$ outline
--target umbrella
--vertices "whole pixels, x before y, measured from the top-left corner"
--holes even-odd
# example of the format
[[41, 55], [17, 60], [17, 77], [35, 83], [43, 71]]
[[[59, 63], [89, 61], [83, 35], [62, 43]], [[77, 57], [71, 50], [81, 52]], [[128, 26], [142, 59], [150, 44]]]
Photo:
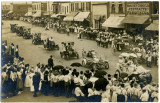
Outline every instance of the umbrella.
[[103, 76], [107, 74], [107, 72], [100, 70], [98, 71], [93, 75], [98, 78], [102, 78]]
[[96, 82], [95, 80], [95, 89], [99, 91], [100, 90], [105, 90], [107, 85], [110, 83], [106, 80], [108, 79], [103, 78], [99, 78]]
[[73, 63], [69, 66], [76, 67], [81, 67], [82, 65], [80, 63], [76, 62], [74, 63]]
[[121, 56], [125, 56], [128, 57], [130, 55], [127, 53], [122, 53]]
[[132, 53], [130, 54], [129, 55], [136, 58], [138, 56], [136, 54]]
[[53, 67], [53, 71], [54, 70], [64, 69], [65, 68], [61, 65], [57, 65]]
[[121, 76], [119, 77], [124, 78], [128, 76], [128, 74], [124, 72], [119, 75]]

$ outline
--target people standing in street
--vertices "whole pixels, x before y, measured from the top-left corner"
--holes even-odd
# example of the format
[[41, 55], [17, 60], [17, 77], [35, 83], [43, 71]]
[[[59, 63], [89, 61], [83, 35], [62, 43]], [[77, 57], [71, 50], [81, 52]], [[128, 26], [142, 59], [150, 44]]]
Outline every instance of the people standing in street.
[[68, 37], [70, 32], [69, 28], [68, 27], [66, 30]]
[[37, 97], [37, 93], [39, 89], [40, 77], [40, 75], [37, 71], [33, 77], [33, 83], [34, 89], [34, 93], [33, 97]]
[[48, 60], [48, 65], [50, 68], [51, 69], [52, 68], [53, 70], [54, 63], [52, 58], [52, 54]]

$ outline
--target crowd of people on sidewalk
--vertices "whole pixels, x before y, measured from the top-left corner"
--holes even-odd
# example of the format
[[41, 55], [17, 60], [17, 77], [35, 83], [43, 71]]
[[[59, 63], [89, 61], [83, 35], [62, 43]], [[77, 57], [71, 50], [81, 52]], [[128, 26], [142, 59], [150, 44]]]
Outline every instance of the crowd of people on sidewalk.
[[96, 70], [90, 69], [92, 70], [79, 71], [73, 67], [68, 67], [60, 68], [56, 69], [53, 60], [52, 56], [48, 59], [48, 63], [47, 65], [38, 63], [36, 67], [34, 67], [24, 63], [24, 58], [23, 58], [19, 56], [18, 47], [17, 45], [15, 49], [13, 43], [9, 46], [7, 46], [7, 42], [3, 42], [2, 45], [2, 67], [1, 71], [2, 75], [2, 93], [5, 94], [5, 97], [14, 96], [18, 94], [21, 94], [23, 90], [25, 87], [29, 87], [31, 92], [34, 92], [34, 97], [38, 97], [37, 92], [40, 92], [39, 91], [46, 96], [51, 95], [58, 96], [75, 97], [78, 102], [141, 102], [139, 101], [146, 102], [157, 102], [158, 100], [158, 89], [159, 85], [154, 83], [153, 82], [149, 84], [145, 83], [140, 83], [140, 82], [137, 78], [133, 77], [129, 77], [123, 78], [119, 77], [116, 73], [113, 75], [109, 74], [105, 74], [97, 73], [101, 71], [100, 70]]

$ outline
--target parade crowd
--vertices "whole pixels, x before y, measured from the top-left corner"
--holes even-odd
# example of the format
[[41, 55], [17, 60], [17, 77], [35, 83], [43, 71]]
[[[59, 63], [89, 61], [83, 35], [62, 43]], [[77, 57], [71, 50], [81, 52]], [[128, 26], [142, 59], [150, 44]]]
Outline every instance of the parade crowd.
[[[142, 102], [158, 102], [158, 89], [159, 85], [154, 83], [146, 84], [148, 83], [140, 83], [140, 82], [137, 78], [133, 77], [129, 77], [123, 78], [119, 77], [118, 74], [111, 75], [106, 73], [107, 74], [100, 73], [100, 70], [96, 70], [90, 69], [92, 70], [79, 71], [77, 70], [73, 67], [55, 68], [55, 64], [53, 63], [53, 59], [51, 55], [49, 59], [48, 60], [48, 64], [42, 64], [38, 63], [36, 67], [30, 66], [29, 64], [25, 64], [24, 60], [25, 59], [19, 56], [18, 44], [15, 49], [13, 43], [8, 46], [7, 42], [3, 42], [2, 45], [2, 67], [1, 71], [2, 79], [2, 91], [3, 95], [1, 96], [7, 97], [19, 95], [22, 93], [24, 88], [29, 87], [31, 92], [33, 92], [33, 96], [35, 97], [39, 96], [37, 94], [39, 91], [46, 96], [51, 95], [58, 96], [75, 97], [78, 102]], [[152, 50], [152, 48], [148, 49], [147, 47], [147, 50]], [[97, 73], [99, 73], [98, 76], [97, 75], [96, 77]]]

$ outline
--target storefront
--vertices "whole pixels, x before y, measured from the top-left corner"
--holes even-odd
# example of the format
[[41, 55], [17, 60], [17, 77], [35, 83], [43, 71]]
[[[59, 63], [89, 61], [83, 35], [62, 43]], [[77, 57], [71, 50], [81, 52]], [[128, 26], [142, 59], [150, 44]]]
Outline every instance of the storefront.
[[73, 12], [71, 13], [66, 15], [66, 17], [62, 20], [67, 23], [68, 27], [70, 25], [73, 25], [74, 21], [74, 17], [79, 13], [77, 12]]
[[84, 28], [89, 27], [89, 22], [90, 24], [89, 17], [90, 12], [79, 12], [74, 18], [74, 23], [78, 24], [78, 26], [83, 26]]
[[121, 22], [125, 23], [125, 28], [127, 33], [130, 34], [134, 35], [141, 34], [145, 31], [145, 27], [149, 25], [150, 23], [150, 3], [152, 2], [127, 2], [126, 5], [126, 15], [127, 15], [123, 21]]
[[150, 25], [145, 28], [145, 29], [148, 33], [149, 36], [155, 39], [158, 39], [159, 37], [158, 33], [159, 35], [159, 20], [153, 20], [153, 21]]
[[110, 16], [102, 25], [102, 27], [108, 30], [109, 31], [116, 32], [114, 33], [119, 33], [123, 32], [123, 31], [125, 27], [124, 23], [121, 22], [123, 21], [125, 17], [115, 16]]
[[105, 21], [108, 15], [107, 16], [108, 11], [107, 6], [108, 8], [108, 4], [105, 2], [95, 2], [97, 3], [93, 3], [92, 6], [92, 18], [93, 28], [98, 29], [102, 29], [102, 25]]
[[42, 12], [38, 11], [36, 13], [31, 16], [35, 18], [41, 17], [41, 13]]
[[142, 16], [129, 15], [127, 16], [126, 17], [123, 21], [123, 23], [125, 23], [126, 32], [130, 34], [130, 33], [134, 35], [140, 34], [144, 31], [146, 26], [149, 25], [149, 21], [147, 20], [149, 20], [149, 16], [148, 15]]
[[51, 18], [53, 18], [53, 22], [56, 23], [58, 20], [58, 22], [60, 25], [63, 21], [64, 17], [66, 17], [66, 15], [64, 14], [53, 14], [52, 13]]

